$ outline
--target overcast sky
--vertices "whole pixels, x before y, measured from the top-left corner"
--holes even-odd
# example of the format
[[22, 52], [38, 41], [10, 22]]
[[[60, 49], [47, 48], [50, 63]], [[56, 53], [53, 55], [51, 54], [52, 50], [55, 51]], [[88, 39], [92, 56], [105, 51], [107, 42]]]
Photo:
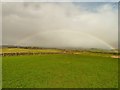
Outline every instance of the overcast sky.
[[117, 48], [118, 42], [118, 15], [117, 4], [115, 3], [86, 3], [72, 3], [68, 2], [70, 3], [3, 3], [2, 9], [3, 11], [3, 15], [2, 20], [3, 18], [3, 45], [16, 45], [35, 46], [46, 47], [61, 48], [65, 47], [72, 48], [97, 48], [108, 49]]

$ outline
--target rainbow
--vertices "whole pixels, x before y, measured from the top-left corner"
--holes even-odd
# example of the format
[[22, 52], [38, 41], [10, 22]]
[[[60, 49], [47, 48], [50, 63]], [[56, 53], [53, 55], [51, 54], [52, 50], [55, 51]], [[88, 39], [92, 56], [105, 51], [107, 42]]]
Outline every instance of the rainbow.
[[[86, 35], [94, 39], [94, 40], [98, 40], [97, 41], [111, 49], [116, 49], [114, 47], [109, 44], [105, 41], [97, 37], [90, 34], [79, 31], [75, 31], [71, 30], [67, 31], [69, 30], [60, 30], [60, 32], [70, 32], [80, 34], [78, 33], [85, 35]], [[49, 34], [51, 32], [57, 32], [57, 30], [53, 30], [51, 31], [43, 31], [37, 32], [28, 36], [27, 36], [14, 44], [16, 45], [20, 45], [28, 40], [30, 40], [30, 39], [35, 37], [36, 36], [37, 36], [41, 33], [48, 33]]]

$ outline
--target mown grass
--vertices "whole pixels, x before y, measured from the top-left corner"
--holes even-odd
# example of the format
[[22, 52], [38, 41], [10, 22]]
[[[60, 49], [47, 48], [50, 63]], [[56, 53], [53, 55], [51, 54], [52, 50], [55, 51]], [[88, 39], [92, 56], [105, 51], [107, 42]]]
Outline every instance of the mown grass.
[[52, 55], [26, 56], [15, 56], [3, 57], [3, 88], [117, 88], [118, 86], [118, 61], [119, 60], [108, 57], [93, 56], [85, 55], [62, 55], [58, 54], [60, 55]]

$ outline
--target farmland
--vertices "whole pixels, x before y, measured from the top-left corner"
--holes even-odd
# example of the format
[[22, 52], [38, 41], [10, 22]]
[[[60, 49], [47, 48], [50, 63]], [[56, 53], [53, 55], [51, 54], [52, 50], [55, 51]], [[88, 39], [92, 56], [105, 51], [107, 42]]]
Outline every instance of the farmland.
[[2, 51], [0, 54], [2, 54], [4, 56], [12, 56], [19, 55], [17, 56], [22, 55], [34, 55], [38, 54], [36, 55], [45, 54], [77, 54], [88, 55], [97, 56], [101, 56], [110, 57], [114, 55], [118, 55], [118, 52], [117, 52], [113, 50], [107, 50], [93, 49], [85, 50], [87, 49], [80, 50], [82, 49], [78, 50], [74, 49], [75, 50], [67, 49], [62, 49], [48, 48], [35, 48], [25, 47], [27, 48], [24, 47], [20, 48], [16, 47], [12, 48], [14, 47], [10, 48], [12, 47], [8, 48], [1, 48], [0, 51]]
[[[3, 88], [117, 88], [118, 86], [118, 59], [114, 58], [110, 58], [112, 54], [105, 54], [85, 52], [79, 52], [77, 51], [73, 53], [70, 52], [72, 51], [69, 51], [62, 53], [61, 52], [63, 52], [62, 50], [50, 49], [24, 49], [24, 50], [17, 48], [15, 49], [11, 48], [8, 49], [3, 49], [3, 53], [14, 53], [18, 51], [24, 52], [28, 51], [29, 52], [47, 52], [47, 54], [31, 55], [7, 56], [3, 57], [3, 61], [2, 65], [3, 69], [3, 81], [2, 79]], [[55, 52], [60, 52], [60, 53], [59, 54]], [[51, 52], [49, 55], [48, 52]]]

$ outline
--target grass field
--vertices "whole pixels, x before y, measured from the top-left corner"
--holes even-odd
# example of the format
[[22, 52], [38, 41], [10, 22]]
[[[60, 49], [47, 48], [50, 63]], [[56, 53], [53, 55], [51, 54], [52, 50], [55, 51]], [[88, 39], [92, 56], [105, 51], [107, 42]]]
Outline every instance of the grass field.
[[93, 56], [85, 55], [70, 55], [64, 54], [66, 55], [60, 55], [62, 54], [57, 55], [53, 54], [55, 55], [45, 55], [21, 56], [9, 56], [3, 57], [3, 88], [117, 88], [118, 86], [118, 59], [116, 59], [108, 57]]

